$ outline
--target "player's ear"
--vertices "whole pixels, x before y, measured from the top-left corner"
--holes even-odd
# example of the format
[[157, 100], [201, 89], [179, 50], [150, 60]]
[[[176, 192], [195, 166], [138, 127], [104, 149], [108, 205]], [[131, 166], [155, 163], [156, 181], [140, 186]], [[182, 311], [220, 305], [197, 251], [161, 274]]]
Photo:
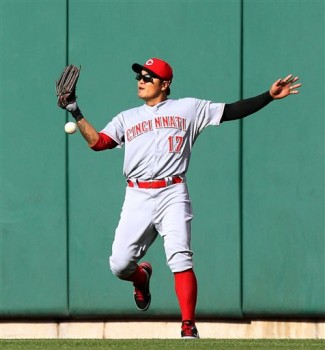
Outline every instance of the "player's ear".
[[170, 85], [170, 81], [162, 81], [162, 90], [164, 90], [164, 91], [168, 89]]

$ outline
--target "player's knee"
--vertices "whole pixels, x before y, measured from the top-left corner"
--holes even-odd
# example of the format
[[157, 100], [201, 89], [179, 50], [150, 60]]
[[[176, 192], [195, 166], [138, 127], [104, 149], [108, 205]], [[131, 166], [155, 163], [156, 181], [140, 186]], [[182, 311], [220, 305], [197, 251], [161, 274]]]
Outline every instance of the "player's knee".
[[192, 257], [193, 253], [191, 252], [185, 251], [187, 252], [180, 252], [176, 253], [169, 258], [167, 262], [168, 265], [172, 272], [178, 272], [187, 270], [193, 268], [193, 261]]
[[116, 259], [112, 257], [110, 257], [109, 261], [109, 265], [113, 275], [121, 279], [125, 279], [131, 275], [134, 271], [136, 267], [136, 264], [133, 264], [126, 260]]

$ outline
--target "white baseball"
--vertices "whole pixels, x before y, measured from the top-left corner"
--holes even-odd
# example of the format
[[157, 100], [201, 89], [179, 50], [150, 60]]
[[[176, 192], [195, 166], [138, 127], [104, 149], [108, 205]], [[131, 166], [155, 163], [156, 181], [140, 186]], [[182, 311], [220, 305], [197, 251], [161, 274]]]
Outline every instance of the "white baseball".
[[66, 123], [64, 128], [66, 133], [71, 134], [75, 133], [77, 129], [77, 127], [75, 123], [73, 122], [68, 122]]

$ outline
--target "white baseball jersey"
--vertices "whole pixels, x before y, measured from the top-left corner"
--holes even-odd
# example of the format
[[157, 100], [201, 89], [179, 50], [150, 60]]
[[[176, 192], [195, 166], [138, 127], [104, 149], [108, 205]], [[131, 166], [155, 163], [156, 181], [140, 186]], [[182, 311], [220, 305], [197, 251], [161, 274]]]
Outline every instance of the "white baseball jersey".
[[183, 98], [178, 100], [168, 99], [152, 107], [145, 104], [139, 107], [130, 109], [120, 113], [101, 131], [113, 139], [120, 145], [125, 145], [124, 174], [127, 178], [142, 179], [140, 180], [160, 179], [171, 176], [185, 174], [189, 165], [192, 147], [197, 137], [206, 126], [214, 125], [219, 127], [225, 104], [192, 98]]

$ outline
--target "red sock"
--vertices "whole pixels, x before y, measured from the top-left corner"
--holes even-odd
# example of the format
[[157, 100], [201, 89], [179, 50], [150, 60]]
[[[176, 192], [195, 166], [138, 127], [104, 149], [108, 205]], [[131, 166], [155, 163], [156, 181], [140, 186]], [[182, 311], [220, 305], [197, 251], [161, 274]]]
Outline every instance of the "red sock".
[[181, 272], [174, 273], [175, 287], [176, 294], [178, 299], [182, 317], [182, 321], [189, 320], [195, 322], [195, 312], [197, 297], [197, 282], [196, 277], [193, 270], [192, 269]]
[[130, 277], [125, 278], [125, 280], [133, 282], [133, 283], [135, 286], [139, 286], [144, 285], [147, 281], [148, 276], [147, 275], [145, 271], [139, 266], [138, 265], [134, 273], [129, 276]]

